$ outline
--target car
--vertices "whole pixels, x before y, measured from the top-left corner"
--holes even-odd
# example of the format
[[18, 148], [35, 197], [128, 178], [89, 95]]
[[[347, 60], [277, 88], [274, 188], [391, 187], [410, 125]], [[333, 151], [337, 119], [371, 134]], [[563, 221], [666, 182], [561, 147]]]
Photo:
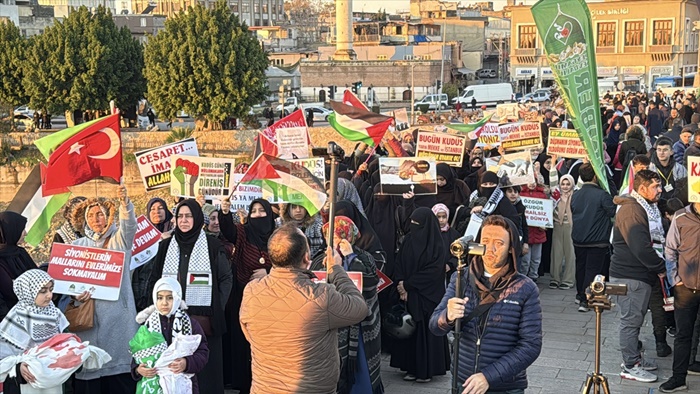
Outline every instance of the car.
[[14, 110], [14, 114], [17, 115], [21, 114], [27, 116], [31, 118], [34, 116], [34, 110], [30, 109], [27, 105], [23, 105], [23, 106], [16, 107]]
[[305, 115], [307, 110], [313, 110], [313, 121], [327, 121], [328, 116], [334, 111], [317, 105], [302, 105], [302, 109], [305, 111]]
[[520, 99], [520, 103], [525, 103], [530, 101], [537, 102], [542, 102], [546, 101], [550, 99], [550, 94], [546, 91], [538, 90], [538, 91], [531, 93], [526, 94]]
[[429, 94], [425, 96], [420, 100], [414, 103], [414, 109], [419, 111], [422, 106], [427, 106], [427, 110], [445, 110], [448, 106], [448, 98], [447, 94]]
[[495, 70], [491, 69], [481, 69], [477, 71], [477, 76], [480, 78], [495, 78], [497, 77], [497, 73]]
[[19, 113], [15, 113], [13, 118], [14, 118], [15, 127], [19, 130], [30, 131], [34, 130], [34, 125], [33, 118], [27, 114]]

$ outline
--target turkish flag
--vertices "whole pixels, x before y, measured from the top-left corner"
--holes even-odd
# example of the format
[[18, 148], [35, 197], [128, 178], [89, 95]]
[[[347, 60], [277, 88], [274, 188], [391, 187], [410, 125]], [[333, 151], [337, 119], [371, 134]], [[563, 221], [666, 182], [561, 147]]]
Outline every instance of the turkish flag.
[[123, 166], [121, 140], [119, 121], [119, 114], [114, 114], [81, 131], [65, 141], [50, 155], [48, 165], [42, 169], [42, 177], [45, 181], [42, 185], [42, 196], [56, 194], [67, 187], [78, 185], [93, 179], [113, 180], [118, 183], [123, 173]]

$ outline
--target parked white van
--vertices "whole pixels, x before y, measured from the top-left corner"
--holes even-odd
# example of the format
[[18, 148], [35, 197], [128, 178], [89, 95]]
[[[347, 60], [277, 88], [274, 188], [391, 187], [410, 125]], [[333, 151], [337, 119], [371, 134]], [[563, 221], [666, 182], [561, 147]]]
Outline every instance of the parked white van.
[[445, 109], [449, 106], [448, 98], [448, 94], [428, 94], [418, 101], [414, 102], [414, 109], [419, 110], [421, 105], [428, 104], [428, 109], [431, 110]]
[[485, 105], [493, 105], [505, 103], [513, 101], [513, 91], [511, 83], [499, 83], [495, 84], [470, 85], [466, 87], [461, 95], [452, 99], [452, 103], [455, 104], [459, 102], [463, 105], [471, 105], [473, 98], [476, 98], [476, 102], [478, 106]]

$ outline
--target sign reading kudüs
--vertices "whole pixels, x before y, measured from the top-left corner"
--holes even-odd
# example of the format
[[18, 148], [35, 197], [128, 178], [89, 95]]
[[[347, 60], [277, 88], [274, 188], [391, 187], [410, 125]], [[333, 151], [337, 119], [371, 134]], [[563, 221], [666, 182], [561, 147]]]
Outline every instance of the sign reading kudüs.
[[416, 146], [416, 157], [430, 157], [434, 158], [436, 162], [440, 162], [445, 163], [451, 166], [461, 166], [466, 142], [466, 137], [464, 136], [442, 133], [419, 131]]
[[125, 256], [124, 252], [111, 250], [58, 243], [53, 243], [48, 269], [48, 273], [54, 280], [54, 291], [59, 294], [78, 295], [85, 291], [89, 291], [95, 299], [114, 301], [118, 299], [122, 278]]

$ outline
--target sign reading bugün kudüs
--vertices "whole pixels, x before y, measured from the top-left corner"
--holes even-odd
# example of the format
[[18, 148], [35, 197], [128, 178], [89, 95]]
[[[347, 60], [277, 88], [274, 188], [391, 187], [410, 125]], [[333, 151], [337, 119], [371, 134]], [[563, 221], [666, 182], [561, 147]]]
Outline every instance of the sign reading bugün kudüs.
[[587, 151], [589, 160], [603, 188], [609, 191], [605, 173], [603, 155], [602, 128], [599, 109], [597, 75], [594, 44], [592, 32], [590, 13], [584, 0], [541, 0], [530, 9], [545, 49], [548, 62], [559, 88], [566, 107], [582, 142]]

